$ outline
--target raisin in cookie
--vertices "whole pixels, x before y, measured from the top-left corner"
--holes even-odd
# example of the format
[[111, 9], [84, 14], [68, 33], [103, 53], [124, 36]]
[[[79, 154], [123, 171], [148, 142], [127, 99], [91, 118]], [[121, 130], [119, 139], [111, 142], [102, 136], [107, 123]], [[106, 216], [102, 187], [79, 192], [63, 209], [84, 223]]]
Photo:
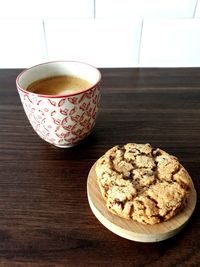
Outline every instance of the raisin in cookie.
[[185, 206], [189, 193], [191, 179], [188, 173], [175, 157], [158, 148], [152, 148], [150, 144], [140, 144], [130, 143], [120, 147], [121, 146], [116, 146], [109, 150], [97, 161], [96, 168], [96, 172], [99, 186], [106, 203], [107, 208], [113, 213], [127, 219], [132, 219], [145, 224], [155, 224], [170, 219], [176, 214]]

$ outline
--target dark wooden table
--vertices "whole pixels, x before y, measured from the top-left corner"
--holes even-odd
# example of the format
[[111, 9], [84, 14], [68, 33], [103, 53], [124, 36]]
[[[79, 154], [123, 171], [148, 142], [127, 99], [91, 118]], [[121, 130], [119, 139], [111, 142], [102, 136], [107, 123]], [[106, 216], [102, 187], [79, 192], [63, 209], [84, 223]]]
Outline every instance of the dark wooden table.
[[135, 142], [142, 143], [149, 142], [154, 146], [160, 147], [177, 156], [192, 176], [198, 195], [200, 191], [200, 68], [192, 69], [103, 69], [102, 98], [99, 116], [96, 126], [92, 134], [78, 146], [70, 149], [61, 149], [53, 147], [38, 137], [30, 125], [23, 110], [15, 86], [15, 79], [20, 70], [0, 70], [0, 266], [67, 266], [72, 267], [83, 266], [154, 266], [200, 266], [200, 232], [199, 199], [194, 213], [189, 223], [180, 234], [168, 240], [157, 243], [139, 243], [123, 239], [106, 229], [93, 215], [88, 204], [86, 189], [86, 182], [88, 173], [93, 163], [109, 148], [117, 144], [124, 144], [128, 142]]

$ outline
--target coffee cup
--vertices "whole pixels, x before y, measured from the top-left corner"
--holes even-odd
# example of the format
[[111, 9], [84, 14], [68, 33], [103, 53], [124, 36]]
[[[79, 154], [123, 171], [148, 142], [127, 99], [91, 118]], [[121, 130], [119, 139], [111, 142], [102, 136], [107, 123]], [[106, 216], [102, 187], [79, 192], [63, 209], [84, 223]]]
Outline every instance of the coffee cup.
[[16, 80], [16, 85], [24, 110], [33, 128], [40, 137], [49, 143], [59, 147], [71, 147], [77, 144], [90, 134], [95, 124], [98, 111], [98, 106], [100, 98], [100, 92], [101, 72], [96, 68], [86, 63], [71, 61], [55, 61], [37, 65], [25, 70], [19, 74]]

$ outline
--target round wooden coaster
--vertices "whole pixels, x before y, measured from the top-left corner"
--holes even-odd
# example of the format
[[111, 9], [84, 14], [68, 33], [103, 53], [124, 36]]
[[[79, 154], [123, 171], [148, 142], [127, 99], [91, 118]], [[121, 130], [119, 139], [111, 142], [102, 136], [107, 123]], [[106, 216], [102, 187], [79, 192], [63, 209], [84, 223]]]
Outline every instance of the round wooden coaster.
[[119, 217], [113, 214], [106, 209], [105, 201], [102, 196], [98, 185], [97, 180], [95, 169], [95, 163], [91, 169], [88, 176], [87, 185], [87, 190], [88, 200], [92, 211], [99, 221], [107, 228], [114, 233], [124, 238], [135, 241], [144, 242], [155, 242], [167, 239], [173, 236], [179, 232], [185, 225], [187, 223], [193, 212], [196, 204], [197, 198], [195, 188], [192, 182], [192, 186], [189, 199], [187, 204], [185, 208], [173, 218], [165, 222], [160, 223], [155, 225], [144, 225], [132, 220], [127, 220]]

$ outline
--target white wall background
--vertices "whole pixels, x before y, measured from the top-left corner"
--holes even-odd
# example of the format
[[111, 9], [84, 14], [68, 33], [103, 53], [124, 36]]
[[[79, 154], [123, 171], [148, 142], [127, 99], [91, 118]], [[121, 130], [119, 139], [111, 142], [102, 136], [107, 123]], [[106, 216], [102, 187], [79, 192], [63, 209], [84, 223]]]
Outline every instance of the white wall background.
[[45, 61], [56, 60], [78, 60], [85, 61], [99, 67], [200, 67], [200, 0], [55, 0], [0, 0], [0, 68], [25, 68]]

